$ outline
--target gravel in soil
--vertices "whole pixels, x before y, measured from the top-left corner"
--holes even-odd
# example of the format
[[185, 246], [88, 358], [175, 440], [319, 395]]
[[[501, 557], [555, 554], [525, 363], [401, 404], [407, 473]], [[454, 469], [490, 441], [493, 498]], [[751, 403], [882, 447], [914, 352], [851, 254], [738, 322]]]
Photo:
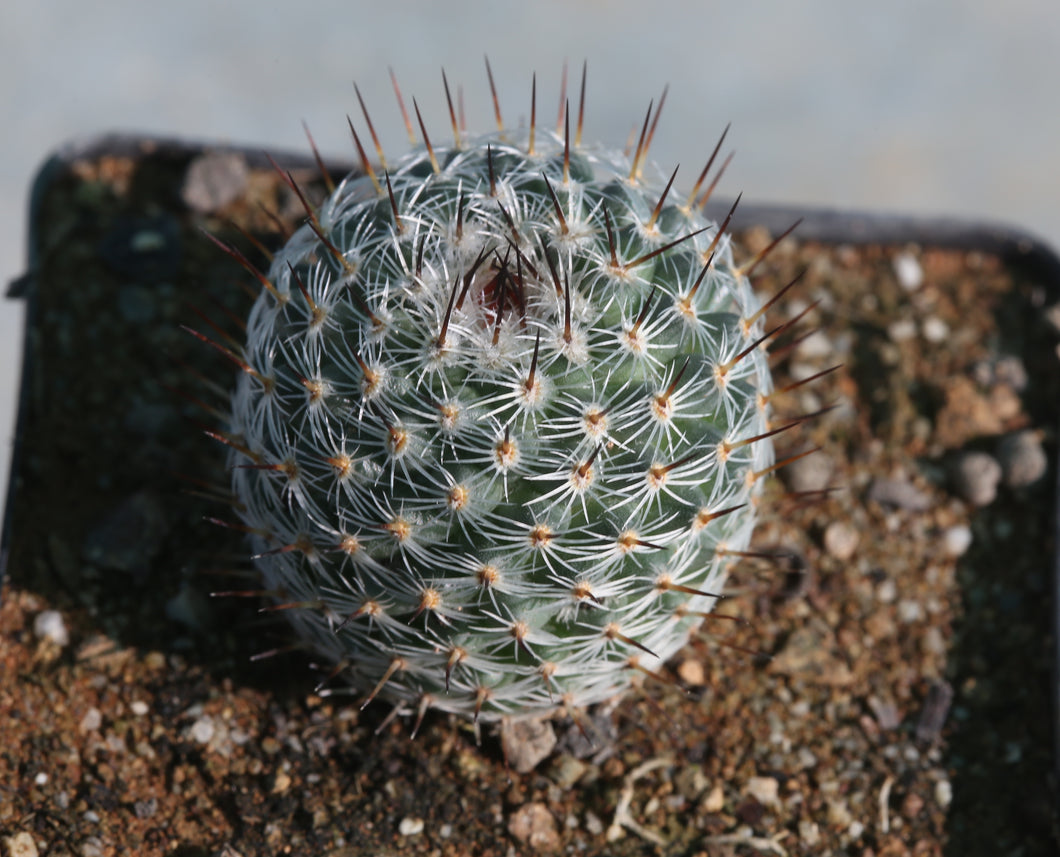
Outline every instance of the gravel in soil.
[[[225, 517], [223, 452], [202, 433], [217, 421], [201, 407], [221, 405], [232, 373], [212, 351], [181, 330], [247, 307], [240, 272], [197, 231], [203, 226], [261, 256], [232, 226], [279, 241], [262, 202], [288, 225], [298, 217], [298, 202], [273, 173], [237, 158], [150, 146], [146, 152], [81, 157], [51, 182], [39, 207], [29, 375], [8, 574], [0, 607], [0, 853], [64, 855], [500, 855], [534, 853], [713, 855], [1042, 855], [1056, 852], [1050, 671], [1058, 331], [1046, 321], [1057, 295], [987, 255], [915, 247], [823, 247], [787, 239], [769, 256], [758, 286], [772, 294], [806, 267], [801, 283], [772, 313], [780, 321], [807, 313], [773, 348], [780, 388], [840, 364], [841, 368], [776, 397], [779, 419], [822, 412], [782, 437], [780, 458], [821, 447], [783, 469], [765, 496], [756, 546], [770, 557], [743, 559], [733, 572], [732, 595], [681, 653], [623, 698], [580, 717], [497, 734], [432, 714], [411, 742], [408, 722], [344, 694], [250, 598], [210, 599], [212, 590], [253, 590], [238, 534], [202, 522]], [[748, 252], [768, 244], [769, 236], [756, 229], [738, 237]], [[295, 171], [310, 194], [322, 192], [311, 173]], [[202, 175], [224, 193], [202, 193]]]

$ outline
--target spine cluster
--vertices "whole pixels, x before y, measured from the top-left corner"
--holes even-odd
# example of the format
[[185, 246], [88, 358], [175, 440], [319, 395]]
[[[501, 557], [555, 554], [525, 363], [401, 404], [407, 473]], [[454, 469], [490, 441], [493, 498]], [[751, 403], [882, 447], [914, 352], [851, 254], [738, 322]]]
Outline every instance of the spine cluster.
[[266, 586], [309, 646], [335, 663], [366, 701], [379, 696], [414, 710], [440, 709], [486, 719], [588, 705], [622, 691], [636, 672], [658, 670], [717, 600], [733, 557], [749, 546], [760, 479], [774, 464], [766, 404], [771, 391], [760, 305], [743, 270], [734, 264], [725, 230], [703, 218], [696, 195], [672, 201], [669, 185], [645, 180], [645, 134], [632, 158], [588, 148], [537, 128], [467, 139], [455, 124], [452, 147], [425, 145], [384, 169], [344, 181], [275, 258], [248, 321], [242, 375], [232, 399], [232, 481]]

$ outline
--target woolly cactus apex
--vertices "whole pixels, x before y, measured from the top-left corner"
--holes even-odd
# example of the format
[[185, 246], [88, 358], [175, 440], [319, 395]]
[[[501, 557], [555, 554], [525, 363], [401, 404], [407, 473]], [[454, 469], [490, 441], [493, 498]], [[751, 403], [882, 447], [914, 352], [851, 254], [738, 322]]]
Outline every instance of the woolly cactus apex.
[[275, 258], [248, 323], [243, 372], [232, 400], [232, 482], [264, 582], [302, 637], [368, 700], [380, 697], [421, 713], [432, 707], [485, 720], [583, 706], [624, 691], [638, 670], [657, 671], [719, 597], [733, 553], [747, 550], [761, 478], [774, 464], [767, 410], [770, 382], [759, 303], [721, 228], [703, 217], [694, 190], [687, 204], [644, 176], [649, 132], [631, 158], [571, 143], [570, 136], [531, 128], [464, 139], [454, 123], [454, 145], [421, 147], [381, 171], [347, 178]]

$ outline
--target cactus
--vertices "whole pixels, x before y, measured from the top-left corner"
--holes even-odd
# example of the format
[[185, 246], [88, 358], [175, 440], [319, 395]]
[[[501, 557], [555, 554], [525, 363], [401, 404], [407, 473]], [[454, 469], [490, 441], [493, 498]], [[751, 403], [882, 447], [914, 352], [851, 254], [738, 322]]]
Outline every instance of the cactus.
[[770, 374], [763, 348], [763, 310], [744, 269], [734, 264], [727, 234], [702, 214], [704, 170], [691, 194], [675, 200], [646, 164], [654, 126], [651, 106], [632, 157], [581, 145], [585, 77], [573, 141], [569, 112], [555, 134], [537, 127], [534, 108], [527, 129], [496, 132], [469, 138], [453, 116], [453, 145], [433, 147], [420, 120], [424, 143], [400, 160], [372, 169], [351, 123], [365, 171], [345, 179], [274, 258], [248, 320], [229, 432], [232, 484], [266, 589], [308, 647], [332, 663], [367, 702], [379, 696], [421, 716], [432, 708], [486, 720], [582, 707], [622, 692], [637, 673], [655, 674], [717, 602], [733, 559], [749, 546], [762, 479], [774, 466], [769, 416]]

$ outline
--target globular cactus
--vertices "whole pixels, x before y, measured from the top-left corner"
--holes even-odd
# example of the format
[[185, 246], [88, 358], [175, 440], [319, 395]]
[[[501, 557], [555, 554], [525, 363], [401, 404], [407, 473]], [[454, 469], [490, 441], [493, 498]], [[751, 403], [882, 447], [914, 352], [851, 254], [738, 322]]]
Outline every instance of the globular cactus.
[[229, 428], [233, 487], [264, 583], [308, 647], [331, 662], [367, 701], [380, 696], [421, 715], [430, 707], [486, 720], [580, 707], [619, 694], [638, 672], [656, 673], [715, 604], [734, 558], [749, 547], [762, 477], [774, 467], [762, 306], [732, 255], [725, 230], [703, 217], [700, 191], [672, 202], [669, 186], [644, 177], [653, 124], [646, 121], [632, 158], [581, 144], [581, 110], [574, 135], [537, 129], [503, 130], [495, 133], [467, 138], [454, 117], [452, 146], [422, 145], [403, 158], [346, 179], [275, 257], [250, 315]]

